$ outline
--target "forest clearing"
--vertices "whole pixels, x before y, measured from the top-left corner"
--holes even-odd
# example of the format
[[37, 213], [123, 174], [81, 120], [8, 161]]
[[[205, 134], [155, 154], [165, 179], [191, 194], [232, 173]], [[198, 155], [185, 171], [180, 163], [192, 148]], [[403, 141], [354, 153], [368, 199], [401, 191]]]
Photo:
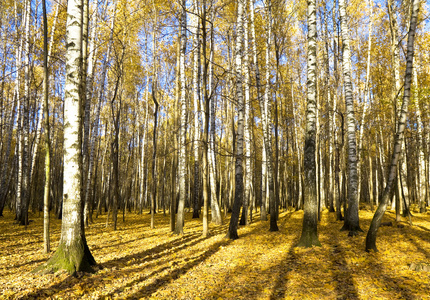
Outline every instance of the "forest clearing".
[[[30, 213], [30, 224], [27, 228], [14, 224], [12, 212], [6, 211], [5, 217], [0, 219], [0, 299], [218, 299], [430, 299], [430, 272], [408, 270], [411, 263], [430, 262], [430, 214], [413, 212], [413, 227], [407, 222], [395, 223], [395, 213], [388, 211], [384, 217], [384, 222], [392, 222], [393, 226], [381, 226], [378, 237], [378, 252], [364, 252], [365, 233], [349, 238], [347, 231], [339, 231], [343, 223], [335, 220], [335, 214], [324, 210], [318, 228], [322, 247], [302, 248], [295, 247], [300, 236], [303, 215], [303, 211], [281, 211], [279, 218], [279, 232], [268, 232], [268, 222], [258, 220], [239, 228], [239, 240], [226, 239], [227, 225], [216, 226], [210, 223], [210, 237], [202, 238], [201, 221], [191, 218], [193, 213], [187, 213], [183, 236], [176, 236], [169, 231], [169, 218], [161, 213], [155, 215], [155, 229], [149, 229], [150, 215], [127, 214], [125, 222], [119, 220], [116, 232], [110, 226], [106, 228], [106, 215], [99, 216], [86, 231], [88, 245], [96, 260], [99, 269], [94, 273], [78, 273], [76, 277], [61, 270], [54, 274], [41, 275], [29, 273], [53, 254], [43, 254], [43, 219]], [[60, 220], [52, 219], [52, 247], [55, 251], [58, 244], [60, 231]], [[368, 210], [360, 210], [360, 217], [364, 231], [368, 229], [373, 213]]]

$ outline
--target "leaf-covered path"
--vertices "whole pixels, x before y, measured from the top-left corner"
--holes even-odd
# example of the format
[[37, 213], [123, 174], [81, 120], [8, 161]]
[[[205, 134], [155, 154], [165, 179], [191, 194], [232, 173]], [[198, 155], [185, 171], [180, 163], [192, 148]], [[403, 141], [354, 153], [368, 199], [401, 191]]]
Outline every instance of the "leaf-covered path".
[[[185, 233], [182, 237], [169, 233], [168, 218], [160, 214], [156, 215], [156, 230], [149, 229], [149, 215], [127, 215], [125, 223], [120, 222], [117, 232], [105, 227], [105, 216], [99, 217], [87, 230], [88, 244], [97, 262], [102, 268], [93, 274], [78, 274], [76, 278], [62, 272], [44, 275], [29, 273], [36, 267], [48, 259], [50, 255], [42, 255], [42, 219], [34, 215], [29, 216], [33, 220], [27, 229], [15, 224], [11, 213], [5, 211], [5, 217], [0, 219], [0, 299], [141, 299], [365, 299], [430, 299], [430, 272], [409, 271], [409, 264], [416, 262], [430, 263], [430, 214], [414, 214], [414, 226], [403, 223], [404, 228], [397, 228], [392, 211], [386, 214], [384, 221], [392, 221], [394, 226], [380, 228], [377, 243], [380, 253], [364, 253], [365, 232], [356, 237], [348, 237], [346, 232], [338, 232], [343, 223], [335, 221], [335, 215], [324, 211], [319, 226], [319, 234], [322, 247], [307, 249], [293, 247], [300, 237], [303, 212], [284, 212], [280, 213], [279, 232], [268, 232], [269, 222], [256, 221], [247, 227], [239, 227], [240, 240], [231, 241], [224, 238], [227, 227], [210, 225], [211, 234], [209, 238], [201, 238], [201, 221], [191, 219], [191, 214], [186, 214]], [[54, 251], [58, 242], [60, 230], [60, 220], [53, 220], [51, 229]], [[367, 230], [372, 216], [371, 211], [360, 211], [361, 227]]]

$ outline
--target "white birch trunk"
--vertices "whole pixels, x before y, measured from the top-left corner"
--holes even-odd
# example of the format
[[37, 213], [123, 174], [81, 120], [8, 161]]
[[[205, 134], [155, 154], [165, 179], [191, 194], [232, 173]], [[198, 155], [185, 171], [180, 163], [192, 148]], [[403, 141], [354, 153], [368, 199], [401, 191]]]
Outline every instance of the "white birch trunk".
[[[96, 112], [94, 117], [95, 121], [92, 131], [91, 137], [89, 137], [89, 143], [90, 151], [88, 161], [88, 171], [86, 179], [84, 198], [84, 224], [88, 225], [92, 220], [90, 213], [90, 205], [89, 205], [91, 190], [91, 180], [93, 175], [94, 161], [96, 139], [99, 129], [101, 106], [104, 100], [105, 94], [105, 88], [108, 66], [110, 58], [110, 54], [113, 42], [113, 30], [116, 18], [116, 14], [114, 14], [110, 27], [111, 31], [110, 32], [108, 45], [106, 55], [104, 58], [102, 65], [101, 82], [97, 97], [98, 101]], [[87, 78], [89, 82], [87, 86], [87, 100], [90, 101], [92, 93], [93, 77], [93, 51], [90, 50], [89, 64], [90, 76]], [[95, 40], [92, 40], [90, 49], [94, 47]], [[116, 11], [117, 1], [115, 1], [114, 7], [114, 11]]]
[[250, 86], [249, 49], [249, 44], [248, 40], [249, 35], [248, 30], [249, 26], [249, 22], [248, 17], [244, 23], [244, 44], [245, 48], [243, 68], [242, 72], [245, 76], [244, 77], [245, 103], [244, 126], [245, 169], [244, 196], [242, 216], [241, 224], [245, 225], [249, 225], [248, 213], [250, 201], [251, 189], [252, 181], [251, 158], [251, 149], [250, 142], [251, 144], [250, 125]]
[[210, 131], [208, 155], [209, 161], [209, 175], [211, 195], [211, 205], [212, 221], [217, 225], [222, 225], [222, 221], [223, 223], [221, 212], [219, 199], [217, 197], [216, 188], [217, 190], [216, 184], [217, 174], [215, 148], [216, 143], [215, 136], [216, 111], [215, 108], [216, 98], [215, 96], [213, 62], [214, 60], [214, 24], [213, 26], [215, 10], [212, 7], [211, 14], [211, 21], [210, 25], [211, 29], [210, 42], [209, 74], [209, 90], [210, 112]]
[[194, 139], [193, 143], [194, 147], [193, 151], [194, 157], [194, 177], [193, 200], [193, 218], [199, 218], [199, 207], [200, 185], [200, 168], [199, 161], [200, 127], [199, 121], [200, 117], [200, 86], [199, 82], [200, 76], [199, 77], [200, 63], [200, 30], [198, 14], [198, 3], [194, 3], [193, 8], [193, 12], [190, 16], [190, 30], [193, 37], [193, 48], [192, 52], [193, 56], [193, 88], [194, 124]]
[[231, 239], [237, 239], [238, 237], [237, 230], [239, 219], [240, 208], [242, 204], [243, 196], [243, 145], [244, 107], [243, 90], [242, 61], [243, 49], [242, 45], [243, 37], [243, 24], [245, 4], [245, 0], [238, 0], [238, 7], [236, 29], [235, 61], [236, 91], [237, 102], [238, 120], [236, 140], [235, 169], [235, 193], [231, 217], [227, 236]]
[[357, 231], [361, 231], [359, 224], [357, 186], [358, 182], [357, 169], [357, 156], [356, 133], [356, 123], [354, 113], [353, 93], [352, 89], [351, 70], [351, 62], [350, 45], [349, 30], [347, 22], [346, 5], [344, 0], [339, 0], [339, 6], [342, 38], [343, 46], [343, 62], [342, 64], [344, 80], [345, 103], [346, 109], [346, 117], [348, 152], [348, 171], [347, 182], [348, 186], [347, 191], [347, 209], [345, 215], [345, 221], [342, 230], [348, 230], [353, 235], [357, 234]]
[[316, 75], [317, 43], [316, 12], [316, 1], [312, 0], [308, 0], [307, 5], [307, 18], [308, 26], [307, 49], [307, 100], [306, 123], [306, 130], [304, 150], [304, 172], [305, 176], [304, 187], [304, 213], [302, 231], [300, 240], [297, 246], [304, 247], [321, 246], [318, 237], [317, 227], [318, 209], [316, 178], [316, 164], [315, 159], [316, 145], [316, 113], [317, 93], [316, 89], [317, 81]]
[[357, 200], [359, 203], [361, 195], [362, 175], [362, 170], [364, 165], [361, 161], [365, 162], [364, 158], [362, 154], [363, 141], [364, 127], [364, 122], [369, 101], [370, 89], [369, 90], [370, 74], [370, 70], [372, 39], [373, 14], [373, 1], [368, 0], [369, 12], [369, 19], [368, 40], [367, 57], [366, 74], [366, 78], [364, 90], [364, 98], [362, 106], [362, 112], [360, 126], [358, 144], [358, 152], [357, 173], [358, 177], [357, 190]]
[[67, 37], [66, 56], [66, 75], [64, 109], [64, 170], [63, 193], [63, 207], [61, 236], [59, 245], [54, 255], [42, 268], [51, 270], [64, 269], [70, 273], [74, 273], [78, 271], [90, 270], [92, 265], [95, 265], [95, 261], [86, 243], [84, 227], [82, 225], [82, 208], [83, 203], [81, 195], [82, 150], [81, 146], [82, 140], [81, 113], [80, 82], [81, 77], [79, 76], [82, 65], [81, 59], [82, 55], [82, 34], [81, 29], [82, 23], [82, 2], [78, 0], [69, 0], [67, 14], [68, 16], [66, 30]]
[[186, 37], [187, 24], [186, 19], [186, 0], [181, 0], [181, 7], [182, 5], [180, 28], [181, 35], [180, 42], [181, 46], [180, 57], [180, 82], [181, 86], [180, 103], [180, 118], [179, 141], [180, 150], [179, 151], [178, 166], [179, 188], [179, 201], [176, 225], [175, 230], [175, 234], [183, 234], [185, 200], [186, 196], [186, 128], [187, 114], [186, 91], [185, 69]]
[[392, 153], [392, 157], [386, 186], [380, 203], [371, 222], [369, 230], [366, 237], [366, 243], [365, 247], [366, 251], [372, 250], [377, 251], [376, 242], [377, 232], [386, 209], [389, 199], [392, 194], [394, 186], [394, 181], [396, 177], [398, 160], [401, 152], [401, 146], [404, 141], [404, 132], [406, 125], [406, 119], [411, 89], [412, 74], [414, 55], [414, 45], [415, 33], [420, 3], [420, 0], [412, 0], [412, 9], [410, 25], [408, 36], [407, 46], [405, 79], [403, 100], [401, 110], [400, 117], [398, 121], [398, 127], [394, 141], [394, 145]]
[[419, 90], [417, 72], [417, 63], [413, 68], [413, 97], [415, 104], [416, 109], [417, 125], [417, 146], [418, 162], [417, 191], [418, 201], [420, 209], [420, 213], [424, 213], [426, 210], [426, 184], [426, 180], [424, 147], [425, 141], [423, 133], [423, 125], [421, 114], [422, 116], [419, 100]]

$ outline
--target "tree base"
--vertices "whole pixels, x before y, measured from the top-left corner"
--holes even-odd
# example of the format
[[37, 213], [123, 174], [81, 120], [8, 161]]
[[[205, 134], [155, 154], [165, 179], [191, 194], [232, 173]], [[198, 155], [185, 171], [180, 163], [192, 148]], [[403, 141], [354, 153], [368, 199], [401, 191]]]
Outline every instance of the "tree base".
[[270, 228], [269, 230], [270, 232], [274, 232], [279, 231], [279, 229], [277, 225], [276, 219], [272, 220], [271, 220], [270, 224]]
[[308, 248], [313, 246], [317, 246], [320, 247], [321, 245], [320, 240], [319, 242], [318, 236], [314, 233], [310, 233], [302, 233], [300, 240], [296, 246], [297, 247], [301, 247]]
[[369, 232], [368, 235], [366, 237], [366, 241], [365, 250], [366, 252], [370, 252], [372, 249], [374, 252], [378, 252], [378, 250], [376, 246], [376, 237], [373, 241], [369, 236]]
[[237, 233], [238, 232], [232, 233], [229, 231], [228, 231], [225, 237], [225, 238], [233, 240], [239, 239], [239, 237]]
[[69, 246], [67, 246], [61, 242], [53, 256], [44, 264], [36, 268], [32, 273], [36, 273], [40, 272], [44, 274], [49, 273], [54, 273], [60, 270], [64, 270], [70, 274], [76, 275], [77, 272], [87, 272], [92, 273], [95, 271], [92, 266], [96, 266], [96, 262], [89, 249], [87, 245], [85, 239], [83, 242], [80, 238]]
[[353, 226], [344, 224], [340, 231], [349, 231], [348, 236], [352, 236], [350, 237], [356, 236], [361, 232], [365, 232], [358, 226]]

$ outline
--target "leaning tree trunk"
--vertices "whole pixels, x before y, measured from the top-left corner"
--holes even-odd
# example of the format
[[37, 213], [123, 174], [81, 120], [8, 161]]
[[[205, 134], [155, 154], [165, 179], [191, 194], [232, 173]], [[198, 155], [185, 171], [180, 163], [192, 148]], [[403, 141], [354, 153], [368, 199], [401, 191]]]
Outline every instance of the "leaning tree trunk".
[[66, 75], [64, 109], [64, 151], [63, 213], [61, 235], [59, 245], [53, 257], [45, 264], [37, 269], [50, 271], [54, 270], [63, 269], [70, 273], [74, 273], [78, 271], [90, 270], [92, 265], [96, 264], [87, 244], [84, 231], [82, 214], [83, 202], [81, 196], [81, 186], [82, 158], [81, 154], [82, 132], [81, 123], [80, 72], [80, 68], [82, 40], [81, 32], [82, 8], [81, 1], [73, 0], [69, 0], [67, 15], [66, 71]]
[[308, 26], [308, 47], [307, 54], [308, 58], [307, 73], [307, 101], [306, 124], [306, 129], [304, 153], [304, 171], [305, 175], [304, 186], [304, 212], [302, 232], [298, 246], [302, 247], [321, 246], [318, 237], [317, 227], [318, 217], [318, 208], [316, 178], [316, 164], [315, 160], [316, 144], [316, 95], [316, 50], [317, 46], [316, 41], [317, 36], [316, 25], [316, 0], [308, 0], [307, 14]]
[[237, 143], [236, 151], [235, 172], [235, 193], [231, 216], [228, 233], [227, 234], [228, 238], [233, 239], [238, 239], [239, 237], [237, 232], [240, 210], [243, 198], [243, 135], [244, 107], [242, 83], [242, 57], [243, 51], [242, 47], [243, 33], [243, 25], [244, 7], [245, 5], [244, 0], [238, 0], [237, 25], [237, 31], [235, 53], [235, 64], [236, 86], [237, 105], [238, 117], [238, 122], [236, 139]]
[[358, 231], [362, 231], [359, 225], [357, 185], [358, 185], [357, 164], [356, 126], [354, 114], [354, 110], [353, 95], [351, 77], [351, 67], [350, 48], [349, 31], [347, 21], [346, 7], [345, 0], [339, 0], [340, 19], [341, 25], [341, 30], [343, 45], [343, 60], [342, 64], [344, 79], [344, 89], [345, 95], [346, 117], [348, 152], [348, 173], [347, 182], [348, 186], [347, 191], [347, 208], [345, 214], [344, 224], [341, 230], [346, 230], [350, 231], [350, 235], [356, 235]]
[[372, 220], [369, 230], [366, 237], [366, 241], [365, 250], [368, 251], [372, 250], [377, 251], [376, 242], [377, 232], [386, 209], [389, 200], [394, 191], [397, 165], [401, 150], [401, 146], [404, 141], [404, 132], [406, 125], [406, 118], [410, 96], [411, 90], [412, 73], [414, 54], [414, 41], [418, 15], [420, 0], [412, 0], [412, 10], [407, 45], [407, 61], [405, 75], [403, 102], [401, 108], [400, 117], [398, 121], [398, 129], [395, 137], [390, 169], [386, 185], [379, 205]]

